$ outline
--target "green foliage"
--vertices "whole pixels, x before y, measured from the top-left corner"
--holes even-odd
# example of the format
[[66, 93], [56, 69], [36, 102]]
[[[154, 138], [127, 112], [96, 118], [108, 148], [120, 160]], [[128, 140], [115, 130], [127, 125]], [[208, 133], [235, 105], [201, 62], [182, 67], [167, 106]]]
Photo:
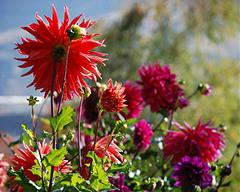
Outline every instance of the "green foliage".
[[50, 122], [52, 126], [55, 131], [60, 131], [67, 125], [72, 122], [73, 114], [73, 108], [69, 106], [65, 107], [64, 107], [59, 115], [50, 118]]
[[63, 147], [59, 149], [55, 149], [51, 150], [51, 152], [44, 156], [43, 160], [43, 164], [47, 167], [48, 166], [59, 166], [61, 164], [64, 157], [67, 153], [67, 151], [66, 147]]
[[89, 155], [88, 156], [93, 159], [92, 164], [92, 175], [90, 181], [90, 185], [94, 192], [95, 190], [96, 192], [105, 190], [110, 189], [110, 185], [111, 186], [108, 181], [108, 176], [106, 172], [104, 170], [102, 164], [102, 160], [96, 156], [94, 152], [91, 152], [87, 154]]

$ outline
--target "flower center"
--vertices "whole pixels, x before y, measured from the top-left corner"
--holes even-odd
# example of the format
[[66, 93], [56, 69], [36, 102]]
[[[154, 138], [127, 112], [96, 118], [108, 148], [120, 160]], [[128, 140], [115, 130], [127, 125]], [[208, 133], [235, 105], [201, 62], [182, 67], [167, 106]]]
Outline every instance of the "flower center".
[[56, 45], [54, 48], [53, 53], [53, 57], [55, 61], [60, 61], [63, 57], [64, 59], [64, 57], [66, 53], [66, 51], [65, 46], [61, 45]]

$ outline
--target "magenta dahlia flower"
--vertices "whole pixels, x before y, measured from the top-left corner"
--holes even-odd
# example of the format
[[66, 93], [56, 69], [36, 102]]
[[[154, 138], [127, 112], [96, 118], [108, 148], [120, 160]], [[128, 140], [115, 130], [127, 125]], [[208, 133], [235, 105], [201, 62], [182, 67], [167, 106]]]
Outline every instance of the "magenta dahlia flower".
[[[171, 72], [170, 67], [166, 65], [162, 66], [157, 62], [154, 64], [152, 64], [148, 66], [142, 65], [139, 69], [139, 74], [141, 78], [140, 85], [142, 85], [142, 94], [145, 104], [150, 106], [152, 112], [160, 112], [166, 114], [170, 114], [174, 111], [179, 107], [179, 99], [183, 97], [184, 97], [184, 92], [183, 90], [177, 82], [176, 80], [176, 76], [175, 74]], [[183, 107], [183, 105], [180, 106]]]
[[[92, 50], [96, 47], [104, 46], [103, 41], [99, 41], [92, 39], [98, 34], [89, 34], [88, 29], [95, 23], [89, 20], [83, 20], [79, 22], [81, 15], [77, 16], [72, 20], [70, 20], [67, 6], [64, 10], [64, 18], [63, 22], [59, 22], [59, 21], [55, 7], [53, 5], [52, 10], [52, 17], [45, 16], [47, 23], [36, 13], [36, 22], [22, 28], [33, 36], [33, 39], [27, 38], [22, 38], [22, 42], [16, 44], [19, 53], [27, 57], [24, 58], [17, 58], [17, 60], [23, 61], [23, 64], [18, 67], [31, 69], [21, 76], [24, 76], [32, 74], [34, 80], [28, 86], [33, 86], [37, 89], [39, 89], [45, 94], [45, 98], [52, 90], [52, 83], [54, 86], [54, 91], [56, 91], [58, 95], [62, 95], [63, 89], [62, 87], [66, 60], [68, 59], [67, 71], [66, 76], [66, 81], [64, 86], [63, 100], [71, 99], [74, 95], [78, 96], [85, 92], [82, 88], [89, 89], [89, 87], [84, 80], [89, 79], [96, 81], [97, 77], [100, 77], [101, 75], [97, 68], [97, 64], [103, 64], [105, 54]], [[74, 32], [75, 35], [70, 37], [69, 32]], [[72, 39], [70, 44], [68, 39]], [[55, 75], [54, 81], [52, 80]]]
[[144, 118], [137, 123], [136, 122], [135, 126], [134, 143], [136, 148], [139, 150], [146, 150], [150, 146], [152, 137], [153, 135], [152, 127]]
[[118, 172], [117, 177], [118, 178], [113, 177], [109, 177], [109, 182], [118, 189], [112, 190], [109, 191], [111, 192], [130, 192], [132, 191], [128, 188], [129, 187], [125, 185], [125, 174], [121, 174], [123, 173], [119, 174]]
[[224, 143], [223, 134], [219, 133], [217, 129], [212, 127], [210, 122], [203, 124], [200, 118], [195, 128], [190, 127], [186, 122], [183, 127], [178, 124], [176, 124], [179, 130], [169, 130], [163, 140], [164, 146], [164, 158], [171, 158], [173, 163], [180, 161], [186, 155], [191, 157], [196, 156], [200, 158], [205, 162], [212, 162], [218, 159], [224, 147]]
[[182, 187], [190, 189], [197, 185], [201, 187], [203, 189], [212, 185], [212, 176], [210, 173], [210, 169], [207, 163], [202, 161], [202, 159], [198, 157], [194, 157], [184, 156], [181, 161], [175, 164], [173, 172], [171, 176], [175, 181], [175, 182], [174, 186], [178, 187]]
[[127, 119], [132, 118], [138, 118], [140, 115], [143, 108], [143, 104], [142, 106], [143, 101], [141, 89], [138, 85], [130, 81], [128, 81], [124, 84], [125, 90], [125, 97], [128, 111], [126, 115], [125, 113], [124, 115]]

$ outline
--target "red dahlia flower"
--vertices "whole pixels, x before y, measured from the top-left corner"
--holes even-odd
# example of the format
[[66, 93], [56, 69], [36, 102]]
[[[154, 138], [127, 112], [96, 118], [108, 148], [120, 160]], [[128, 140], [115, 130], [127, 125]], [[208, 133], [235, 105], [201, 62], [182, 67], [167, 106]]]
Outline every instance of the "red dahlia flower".
[[[98, 157], [104, 159], [102, 158], [107, 157], [111, 162], [118, 163], [123, 163], [124, 161], [124, 159], [120, 152], [122, 152], [122, 150], [116, 145], [116, 141], [114, 138], [111, 142], [109, 136], [105, 136], [105, 137], [99, 139], [96, 143], [95, 148], [94, 147], [94, 143], [92, 142], [86, 146], [83, 150], [82, 166], [79, 170], [81, 175], [84, 179], [89, 179], [90, 177], [90, 173], [88, 164], [90, 164], [92, 163], [92, 159], [87, 156], [88, 152], [90, 151], [94, 151], [94, 152]], [[105, 165], [108, 167], [109, 167], [109, 165]]]
[[180, 161], [184, 156], [194, 157], [195, 156], [201, 158], [205, 162], [212, 162], [216, 160], [220, 156], [223, 149], [224, 145], [223, 135], [217, 131], [217, 128], [212, 128], [210, 122], [203, 124], [200, 119], [195, 127], [191, 128], [186, 122], [183, 127], [177, 124], [179, 130], [175, 131], [169, 130], [166, 135], [163, 141], [164, 145], [164, 158], [172, 158], [173, 163]]
[[128, 81], [124, 84], [125, 90], [125, 97], [128, 111], [126, 115], [124, 115], [127, 119], [130, 118], [138, 118], [140, 115], [143, 108], [142, 104], [143, 102], [142, 94], [141, 89], [139, 86], [130, 81]]
[[[14, 156], [12, 161], [14, 170], [17, 171], [21, 168], [23, 168], [24, 175], [29, 179], [35, 182], [41, 179], [38, 175], [35, 175], [30, 171], [33, 166], [35, 165], [36, 155], [39, 155], [38, 151], [35, 151], [33, 147], [31, 146], [24, 145], [24, 149], [19, 149], [19, 153]], [[44, 143], [38, 143], [38, 147], [42, 156], [46, 155], [51, 152], [51, 147], [47, 144], [43, 142]], [[69, 164], [63, 165], [67, 162], [67, 160], [63, 160], [60, 166], [56, 167], [55, 166], [55, 171], [59, 171], [63, 173], [67, 173], [70, 171], [71, 167]], [[14, 182], [11, 187], [11, 191], [15, 191], [22, 192], [24, 191], [22, 187], [16, 182]]]
[[[97, 68], [97, 64], [103, 64], [105, 54], [93, 51], [93, 49], [100, 46], [104, 46], [103, 41], [99, 41], [91, 39], [98, 34], [88, 34], [86, 31], [95, 23], [89, 20], [84, 20], [78, 24], [76, 23], [80, 20], [81, 15], [74, 18], [73, 20], [69, 21], [69, 14], [66, 6], [64, 10], [64, 20], [60, 25], [55, 7], [53, 5], [52, 10], [52, 18], [45, 16], [47, 23], [45, 23], [41, 17], [36, 13], [36, 18], [37, 22], [22, 28], [34, 36], [34, 39], [27, 38], [25, 39], [22, 38], [22, 43], [17, 43], [16, 45], [19, 53], [26, 56], [25, 58], [18, 58], [16, 59], [25, 62], [18, 67], [31, 69], [21, 76], [24, 76], [32, 74], [34, 79], [28, 86], [33, 86], [45, 93], [45, 97], [52, 91], [52, 82], [54, 77], [54, 91], [61, 95], [64, 76], [64, 71], [66, 60], [68, 60], [65, 86], [64, 88], [63, 99], [71, 99], [74, 95], [78, 96], [83, 92], [83, 88], [89, 89], [89, 88], [84, 79], [90, 79], [96, 81], [96, 78], [101, 76], [101, 75]], [[77, 33], [74, 36], [69, 36], [69, 31]]]
[[120, 83], [116, 82], [115, 82], [114, 86], [111, 79], [109, 79], [108, 82], [107, 89], [103, 92], [100, 100], [100, 104], [103, 110], [107, 112], [120, 112], [122, 109], [128, 105], [124, 104], [126, 100], [125, 99], [124, 91], [125, 89]]
[[167, 114], [171, 113], [177, 109], [179, 107], [184, 107], [184, 105], [179, 106], [179, 99], [183, 98], [184, 96], [184, 91], [176, 81], [176, 76], [175, 74], [171, 72], [170, 67], [166, 65], [162, 66], [160, 66], [159, 62], [155, 62], [157, 63], [147, 66], [144, 65], [139, 68], [139, 74], [141, 77], [140, 85], [142, 85], [142, 94], [145, 104], [150, 106], [152, 112], [161, 112], [165, 114], [167, 113]]

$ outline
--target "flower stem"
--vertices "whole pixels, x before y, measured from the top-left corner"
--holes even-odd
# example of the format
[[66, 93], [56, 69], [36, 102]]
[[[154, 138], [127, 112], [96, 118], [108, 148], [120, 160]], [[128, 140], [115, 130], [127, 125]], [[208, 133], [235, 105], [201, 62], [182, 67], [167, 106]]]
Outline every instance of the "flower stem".
[[81, 147], [80, 149], [81, 145], [80, 147], [81, 132], [81, 123], [82, 109], [83, 101], [83, 97], [84, 96], [80, 97], [80, 104], [78, 118], [78, 148], [79, 162], [79, 166], [80, 170], [82, 166], [81, 157]]
[[[228, 164], [230, 166], [232, 166], [233, 162], [235, 158], [239, 153], [239, 147], [237, 146], [235, 151], [231, 159]], [[216, 188], [216, 191], [218, 192], [219, 189], [224, 181], [224, 180], [226, 176], [227, 175], [221, 175], [220, 179]]]
[[101, 119], [102, 113], [104, 111], [100, 110], [96, 124], [95, 132], [94, 139], [94, 143], [93, 150], [95, 150], [95, 148], [97, 140], [98, 133], [99, 125]]
[[[54, 62], [53, 69], [52, 77], [51, 92], [50, 98], [51, 100], [50, 99], [51, 105], [51, 117], [55, 116], [54, 115], [53, 108], [53, 99], [54, 85], [56, 74], [56, 68], [57, 62]], [[48, 192], [51, 192], [52, 191], [52, 187], [54, 172], [54, 166], [51, 166], [50, 178]], [[56, 147], [56, 138], [54, 129], [52, 126], [52, 133], [53, 139], [52, 137], [53, 149], [57, 148]]]
[[168, 130], [171, 130], [172, 125], [173, 117], [174, 114], [172, 113], [169, 118], [169, 121]]
[[162, 116], [162, 117], [159, 122], [154, 128], [153, 131], [155, 132], [160, 126], [163, 122], [165, 117], [166, 116]]
[[63, 102], [64, 94], [65, 85], [67, 76], [68, 62], [70, 48], [70, 44], [71, 42], [69, 39], [67, 47], [66, 59], [64, 67], [64, 72], [63, 81], [61, 89], [62, 91], [61, 90], [60, 102], [58, 103], [57, 114], [59, 114], [61, 106]]
[[199, 88], [197, 88], [191, 95], [187, 96], [187, 99], [190, 99], [191, 98], [197, 94], [199, 90]]

